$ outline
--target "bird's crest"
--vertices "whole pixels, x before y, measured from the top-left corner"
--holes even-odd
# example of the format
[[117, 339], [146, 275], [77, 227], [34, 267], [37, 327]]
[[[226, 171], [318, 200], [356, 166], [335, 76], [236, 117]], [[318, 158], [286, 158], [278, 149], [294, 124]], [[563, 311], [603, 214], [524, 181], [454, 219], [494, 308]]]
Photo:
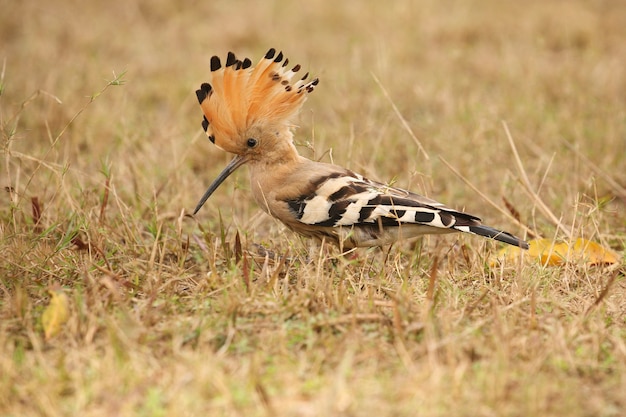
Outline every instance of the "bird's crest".
[[289, 125], [291, 118], [297, 114], [306, 98], [306, 94], [312, 92], [319, 81], [317, 78], [307, 82], [308, 73], [293, 83], [292, 79], [301, 68], [299, 64], [289, 69], [289, 60], [272, 47], [254, 68], [250, 59], [246, 58], [242, 60], [237, 59], [234, 53], [229, 52], [224, 67], [218, 56], [213, 56], [210, 61], [212, 78], [210, 83], [204, 83], [196, 93], [204, 114], [202, 125], [210, 140], [215, 143], [215, 137], [226, 139], [234, 136], [252, 126], [268, 124], [276, 126]]

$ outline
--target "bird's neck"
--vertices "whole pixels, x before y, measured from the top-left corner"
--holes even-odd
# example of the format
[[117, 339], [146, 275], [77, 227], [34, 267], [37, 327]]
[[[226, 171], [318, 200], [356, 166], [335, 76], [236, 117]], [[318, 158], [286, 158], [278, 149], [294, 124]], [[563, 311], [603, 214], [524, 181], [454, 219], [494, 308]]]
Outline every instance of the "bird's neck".
[[300, 181], [305, 179], [298, 174], [302, 167], [311, 161], [299, 155], [294, 145], [290, 143], [284, 145], [280, 152], [277, 152], [272, 155], [267, 155], [262, 161], [253, 161], [249, 164], [250, 180], [253, 195], [258, 204], [267, 212], [272, 212], [267, 202], [270, 200], [274, 201], [277, 195], [296, 193], [296, 189], [290, 190]]
[[292, 143], [282, 145], [281, 149], [276, 149], [269, 153], [265, 154], [261, 160], [251, 161], [250, 166], [250, 175], [252, 183], [260, 181], [263, 183], [279, 181], [297, 170], [299, 166], [305, 158], [301, 157]]

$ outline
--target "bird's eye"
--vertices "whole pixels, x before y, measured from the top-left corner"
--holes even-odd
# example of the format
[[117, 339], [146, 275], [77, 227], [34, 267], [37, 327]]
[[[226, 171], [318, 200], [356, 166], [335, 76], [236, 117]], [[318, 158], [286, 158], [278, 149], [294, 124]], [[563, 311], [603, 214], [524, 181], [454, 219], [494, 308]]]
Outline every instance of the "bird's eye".
[[258, 140], [254, 138], [249, 138], [247, 141], [247, 145], [249, 148], [253, 148], [257, 146], [258, 144]]

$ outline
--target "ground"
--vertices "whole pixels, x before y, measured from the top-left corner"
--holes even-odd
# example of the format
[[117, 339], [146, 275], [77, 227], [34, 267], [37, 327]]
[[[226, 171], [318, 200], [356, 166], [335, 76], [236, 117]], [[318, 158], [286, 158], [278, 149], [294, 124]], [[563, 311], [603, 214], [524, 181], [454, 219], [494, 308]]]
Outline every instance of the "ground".
[[[105, 2], [4, 0], [0, 20], [0, 122], [3, 158], [0, 176], [4, 197], [0, 202], [0, 416], [214, 416], [527, 416], [618, 416], [626, 414], [626, 284], [623, 267], [574, 262], [548, 267], [532, 261], [491, 263], [500, 246], [479, 237], [453, 235], [402, 242], [390, 248], [359, 250], [344, 257], [337, 249], [300, 238], [263, 213], [252, 200], [245, 168], [227, 180], [194, 218], [189, 215], [203, 192], [231, 158], [205, 139], [194, 90], [209, 78], [209, 57], [233, 51], [256, 61], [272, 46], [321, 79], [298, 120], [296, 143], [303, 156], [344, 165], [375, 179], [408, 188], [484, 218], [485, 223], [530, 239], [583, 237], [612, 249], [622, 260], [626, 238], [626, 3], [617, 1], [432, 1], [361, 2], [113, 1]], [[46, 337], [46, 315], [57, 296], [67, 301], [67, 320]]]

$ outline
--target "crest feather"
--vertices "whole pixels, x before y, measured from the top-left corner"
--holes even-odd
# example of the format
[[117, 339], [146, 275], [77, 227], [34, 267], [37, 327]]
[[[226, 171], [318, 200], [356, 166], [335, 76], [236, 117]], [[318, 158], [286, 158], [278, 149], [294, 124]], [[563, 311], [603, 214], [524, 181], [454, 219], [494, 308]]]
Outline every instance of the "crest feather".
[[253, 68], [249, 59], [238, 60], [233, 52], [229, 52], [224, 67], [218, 56], [213, 56], [210, 61], [211, 73], [211, 84], [204, 83], [196, 93], [204, 114], [203, 127], [209, 137], [231, 137], [251, 126], [257, 124], [288, 125], [292, 117], [296, 115], [306, 99], [306, 95], [313, 91], [319, 80], [305, 81], [309, 73], [295, 82], [290, 81], [301, 68], [299, 64], [291, 68], [287, 67], [289, 60], [281, 53], [272, 48], [265, 55]]

